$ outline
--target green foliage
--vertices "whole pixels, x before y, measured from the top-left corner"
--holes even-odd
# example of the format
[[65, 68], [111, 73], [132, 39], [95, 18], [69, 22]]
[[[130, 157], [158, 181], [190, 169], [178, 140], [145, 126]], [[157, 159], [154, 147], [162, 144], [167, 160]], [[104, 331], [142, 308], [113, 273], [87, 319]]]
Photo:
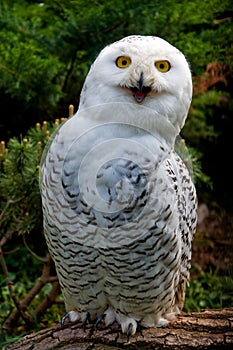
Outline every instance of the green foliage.
[[[9, 272], [10, 283], [13, 283], [12, 288], [18, 300], [23, 300], [36, 283], [43, 267], [42, 262], [35, 257], [38, 254], [44, 258], [47, 250], [43, 234], [42, 221], [42, 212], [39, 185], [39, 172], [42, 153], [50, 137], [64, 120], [56, 120], [55, 123], [50, 123], [44, 122], [43, 125], [38, 124], [34, 127], [30, 129], [24, 138], [15, 138], [10, 139], [6, 147], [1, 142], [0, 156], [0, 240], [6, 238], [7, 240], [4, 250], [5, 262]], [[6, 320], [16, 307], [7, 285], [7, 279], [6, 272], [0, 271], [0, 325]], [[48, 326], [57, 321], [61, 314], [64, 313], [64, 304], [54, 304], [47, 312], [44, 316], [42, 323], [34, 319], [36, 326], [41, 328], [42, 324]], [[38, 304], [41, 303], [51, 290], [52, 284], [47, 282], [27, 308], [27, 313], [33, 315]], [[20, 333], [25, 329], [18, 322], [19, 328], [14, 329], [15, 334]], [[29, 241], [30, 249], [26, 241], [27, 239]]]
[[43, 37], [43, 27], [45, 23], [42, 17], [46, 17], [43, 10], [38, 4], [28, 4], [24, 2], [10, 4], [3, 1], [0, 7], [0, 23], [1, 27], [0, 36], [0, 51], [1, 60], [0, 69], [1, 73], [0, 88], [5, 94], [9, 94], [12, 98], [28, 104], [37, 104], [38, 108], [45, 108], [49, 106], [53, 107], [62, 95], [61, 86], [61, 79], [64, 66], [59, 62], [59, 58], [54, 55], [44, 48], [49, 44], [53, 37], [52, 30], [48, 28], [48, 33], [52, 33], [46, 43]]
[[[15, 249], [6, 255], [6, 262], [11, 270], [10, 274], [10, 278], [13, 284], [13, 290], [19, 301], [27, 297], [28, 293], [35, 285], [38, 281], [38, 278], [43, 264], [33, 257], [18, 239], [15, 236], [16, 243], [14, 243]], [[44, 313], [43, 317], [40, 321], [36, 319], [35, 310], [42, 301], [47, 298], [52, 287], [52, 283], [47, 283], [35, 297], [31, 303], [27, 308], [27, 313], [33, 315], [35, 323], [34, 331], [60, 323], [61, 316], [65, 314], [64, 303], [55, 303]], [[4, 323], [9, 316], [15, 309], [15, 305], [7, 287], [5, 276], [0, 272], [0, 326]], [[9, 334], [0, 332], [0, 347], [8, 344], [17, 340], [17, 335], [22, 336], [29, 332], [21, 318], [15, 325]], [[59, 295], [59, 301], [63, 300], [62, 295]], [[45, 239], [40, 237], [40, 241]], [[20, 262], [20, 270], [19, 267], [19, 260]], [[45, 250], [45, 244], [44, 246], [44, 252]]]
[[228, 15], [232, 4], [229, 0], [219, 1], [194, 0], [194, 2], [165, 0], [149, 1], [128, 0], [123, 2], [119, 0], [109, 1], [97, 1], [69, 0], [64, 3], [58, 2], [50, 2], [12, 1], [12, 2], [1, 0], [0, 7], [0, 70], [4, 77], [0, 81], [0, 88], [4, 94], [10, 94], [11, 98], [27, 103], [44, 112], [50, 115], [54, 111], [53, 107], [59, 100], [66, 105], [72, 102], [77, 101], [84, 78], [91, 63], [101, 48], [111, 42], [117, 40], [126, 35], [134, 34], [155, 35], [163, 37], [179, 48], [185, 53], [189, 60], [194, 74], [198, 75], [202, 73], [208, 63], [217, 60], [232, 66], [231, 53], [232, 26]]
[[176, 153], [180, 156], [183, 161], [188, 169], [191, 177], [194, 184], [200, 188], [204, 185], [212, 189], [212, 185], [211, 178], [202, 171], [201, 161], [202, 155], [202, 153], [197, 151], [197, 150], [192, 147], [189, 146], [187, 147], [184, 139], [180, 138], [180, 136], [176, 139], [175, 148]]
[[1, 199], [1, 208], [4, 212], [1, 230], [6, 231], [16, 232], [20, 234], [31, 232], [33, 228], [38, 226], [38, 221], [37, 214], [40, 209], [40, 201], [37, 183], [38, 171], [38, 148], [26, 139], [20, 140], [20, 141], [13, 137], [8, 144], [8, 152], [2, 164], [3, 171], [1, 175], [0, 185]]
[[210, 90], [203, 94], [199, 94], [193, 99], [192, 106], [190, 113], [185, 126], [182, 132], [184, 136], [194, 147], [198, 147], [199, 142], [205, 140], [212, 141], [216, 138], [218, 134], [214, 128], [213, 122], [213, 118], [215, 118], [216, 112], [216, 108], [220, 106], [220, 101], [224, 93], [220, 91]]
[[189, 287], [187, 289], [185, 303], [185, 309], [187, 312], [196, 311], [200, 311], [203, 309], [208, 309], [229, 307], [233, 307], [233, 278], [229, 276], [219, 276], [211, 271], [209, 272], [202, 272], [198, 279], [191, 279]]
[[39, 176], [40, 164], [43, 150], [46, 144], [51, 138], [51, 134], [56, 130], [59, 125], [60, 121], [56, 119], [55, 123], [50, 123], [44, 122], [42, 126], [38, 123], [35, 127], [30, 129], [24, 138], [15, 138], [10, 139], [6, 149], [4, 149], [0, 155], [0, 197], [1, 201], [0, 205], [0, 209], [2, 213], [0, 222], [1, 224], [0, 237], [7, 233], [11, 235], [15, 233], [20, 234], [32, 233], [33, 231], [42, 232], [42, 215], [40, 195], [39, 184]]
[[[55, 304], [44, 314], [42, 323], [39, 323], [35, 318], [36, 324], [36, 331], [46, 326], [47, 327], [54, 325], [56, 323], [60, 323], [62, 315], [66, 314], [65, 313], [65, 308], [63, 303], [59, 304]], [[4, 322], [9, 315], [15, 308], [13, 301], [9, 293], [8, 287], [4, 283], [4, 279], [1, 286], [1, 294], [0, 301], [1, 299], [0, 310], [0, 325]], [[36, 284], [36, 280], [29, 281], [27, 277], [19, 279], [21, 280], [16, 280], [16, 276], [13, 274], [10, 275], [11, 279], [14, 284], [14, 293], [21, 299], [25, 298], [29, 290]], [[45, 299], [51, 290], [52, 284], [48, 282], [42, 289], [38, 295], [33, 301], [28, 308], [27, 311], [33, 315], [37, 305]], [[14, 332], [16, 334], [22, 329], [19, 324], [19, 329]], [[63, 300], [62, 295], [61, 295], [59, 300]]]

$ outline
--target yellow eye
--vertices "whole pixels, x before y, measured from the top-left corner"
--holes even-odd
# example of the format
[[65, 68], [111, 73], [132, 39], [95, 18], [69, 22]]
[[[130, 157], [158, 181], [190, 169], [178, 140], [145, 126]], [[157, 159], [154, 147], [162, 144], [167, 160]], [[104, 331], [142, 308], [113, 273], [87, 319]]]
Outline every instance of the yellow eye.
[[116, 63], [117, 67], [121, 68], [125, 68], [129, 67], [130, 63], [131, 65], [131, 61], [130, 57], [126, 56], [120, 56], [116, 59]]
[[155, 66], [159, 71], [164, 73], [170, 70], [171, 66], [169, 62], [165, 60], [161, 61], [159, 61], [155, 62]]

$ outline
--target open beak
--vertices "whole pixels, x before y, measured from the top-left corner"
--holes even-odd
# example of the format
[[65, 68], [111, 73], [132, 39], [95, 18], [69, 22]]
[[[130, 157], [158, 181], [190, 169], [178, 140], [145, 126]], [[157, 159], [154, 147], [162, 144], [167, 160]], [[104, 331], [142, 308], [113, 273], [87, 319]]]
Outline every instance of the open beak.
[[151, 87], [147, 86], [143, 86], [143, 73], [141, 73], [140, 78], [138, 82], [137, 87], [132, 87], [130, 88], [137, 103], [141, 103], [149, 92], [151, 91]]

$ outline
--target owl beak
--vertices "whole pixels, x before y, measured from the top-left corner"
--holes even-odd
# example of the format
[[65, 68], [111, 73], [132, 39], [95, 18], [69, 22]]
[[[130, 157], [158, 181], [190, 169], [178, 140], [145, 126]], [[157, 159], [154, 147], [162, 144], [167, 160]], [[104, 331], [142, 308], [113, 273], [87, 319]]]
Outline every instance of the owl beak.
[[139, 80], [137, 84], [137, 87], [131, 87], [131, 90], [135, 99], [137, 103], [141, 103], [149, 92], [151, 91], [151, 87], [147, 86], [143, 86], [143, 73], [141, 73]]
[[136, 87], [132, 87], [131, 90], [133, 94], [133, 96], [135, 99], [137, 103], [141, 103], [145, 98], [147, 95], [151, 90], [151, 88], [149, 87], [145, 87], [143, 86], [140, 90]]

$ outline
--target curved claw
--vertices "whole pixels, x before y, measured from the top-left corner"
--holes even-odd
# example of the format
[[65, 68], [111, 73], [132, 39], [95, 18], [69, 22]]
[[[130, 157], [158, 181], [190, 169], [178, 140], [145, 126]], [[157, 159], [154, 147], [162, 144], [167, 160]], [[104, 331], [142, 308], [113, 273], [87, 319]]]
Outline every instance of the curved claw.
[[100, 324], [101, 322], [101, 321], [105, 319], [106, 315], [107, 314], [102, 314], [96, 319], [95, 324], [95, 328], [98, 329], [99, 322]]
[[69, 312], [63, 316], [61, 320], [61, 327], [64, 327], [65, 320], [68, 318], [69, 318]]
[[86, 326], [90, 317], [90, 313], [88, 312], [87, 312], [83, 320], [82, 324], [84, 332], [85, 332], [86, 328]]
[[133, 324], [131, 323], [129, 323], [127, 331], [127, 341], [128, 343], [131, 336], [132, 336]]

